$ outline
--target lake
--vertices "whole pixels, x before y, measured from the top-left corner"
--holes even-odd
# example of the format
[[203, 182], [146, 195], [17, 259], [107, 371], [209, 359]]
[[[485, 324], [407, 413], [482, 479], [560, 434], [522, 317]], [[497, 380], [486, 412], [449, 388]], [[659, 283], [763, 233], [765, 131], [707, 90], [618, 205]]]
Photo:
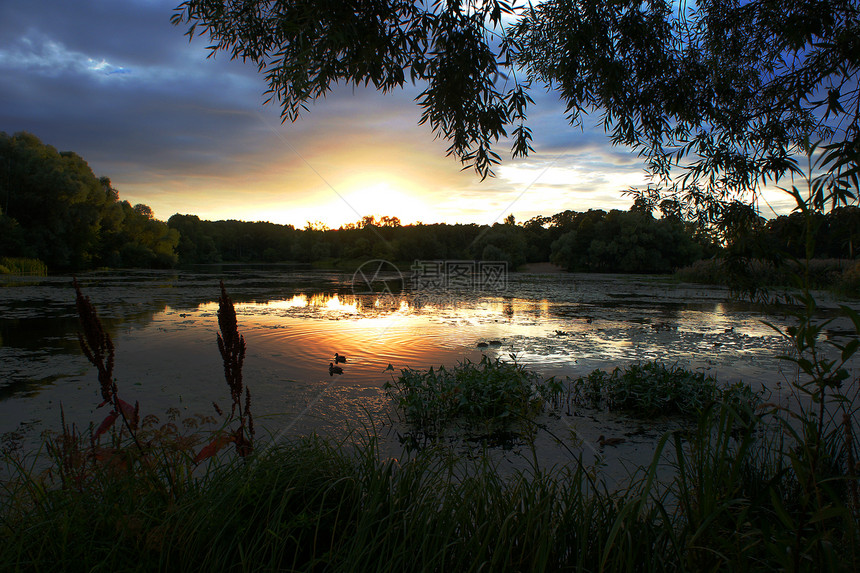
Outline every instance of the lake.
[[[222, 265], [189, 270], [92, 272], [77, 276], [85, 294], [91, 298], [116, 346], [115, 375], [122, 399], [140, 402], [141, 413], [161, 415], [172, 406], [184, 414], [213, 414], [212, 401], [228, 407], [230, 400], [216, 343], [219, 279], [236, 303], [239, 327], [248, 344], [243, 377], [251, 391], [256, 424], [275, 436], [323, 433], [341, 436], [374, 420], [382, 438], [401, 431], [382, 385], [403, 368], [426, 368], [488, 357], [516, 360], [546, 376], [577, 376], [638, 361], [659, 359], [711, 374], [726, 384], [741, 380], [767, 392], [766, 401], [789, 405], [796, 369], [774, 357], [789, 350], [785, 342], [763, 319], [781, 328], [793, 322], [787, 314], [733, 299], [724, 288], [678, 283], [661, 276], [506, 273], [502, 282], [415, 289], [415, 270], [372, 265], [359, 274], [270, 266]], [[61, 404], [67, 420], [82, 426], [101, 420], [107, 412], [94, 409], [100, 400], [96, 372], [81, 353], [77, 339], [78, 324], [70, 275], [42, 277], [4, 277], [0, 291], [0, 433], [24, 429], [31, 438], [46, 428], [59, 428]], [[568, 446], [587, 447], [601, 434], [619, 435], [644, 422], [606, 413], [564, 417], [555, 423], [555, 434], [571, 436]], [[606, 456], [640, 458], [670, 421], [657, 420]], [[849, 330], [849, 322], [838, 320], [829, 325], [823, 335], [839, 341]], [[330, 375], [328, 368], [335, 352], [348, 356], [343, 375]], [[840, 302], [820, 292], [822, 318], [830, 315]], [[561, 462], [568, 453], [556, 448], [550, 458]], [[852, 365], [852, 380], [857, 380], [858, 365]]]

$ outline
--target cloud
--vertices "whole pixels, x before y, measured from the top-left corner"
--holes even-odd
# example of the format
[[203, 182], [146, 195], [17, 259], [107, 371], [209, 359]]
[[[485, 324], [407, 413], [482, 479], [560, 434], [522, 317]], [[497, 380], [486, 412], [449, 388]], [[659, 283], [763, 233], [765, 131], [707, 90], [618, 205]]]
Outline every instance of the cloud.
[[590, 201], [627, 201], [617, 191], [641, 173], [641, 161], [623, 149], [609, 147], [603, 130], [568, 126], [556, 92], [537, 93], [528, 121], [534, 132], [535, 153], [526, 160], [510, 160], [505, 140], [496, 148], [505, 159], [496, 178], [483, 181], [446, 154], [447, 142], [438, 140], [427, 126], [417, 126], [420, 110], [413, 100], [421, 88], [413, 86], [384, 95], [369, 87], [338, 86], [324, 99], [312, 104], [299, 121], [282, 123], [278, 105], [262, 106], [266, 82], [253, 65], [231, 60], [222, 53], [210, 59], [205, 39], [188, 40], [184, 29], [168, 22], [177, 0], [13, 0], [0, 6], [0, 131], [29, 131], [61, 150], [73, 150], [87, 160], [96, 174], [110, 177], [124, 199], [148, 204], [162, 220], [179, 211], [207, 218], [265, 219], [302, 226], [306, 220], [324, 220], [332, 226], [357, 219], [357, 214], [385, 214], [434, 222], [446, 221], [492, 223], [506, 208], [518, 213], [549, 214], [570, 208], [586, 208]]

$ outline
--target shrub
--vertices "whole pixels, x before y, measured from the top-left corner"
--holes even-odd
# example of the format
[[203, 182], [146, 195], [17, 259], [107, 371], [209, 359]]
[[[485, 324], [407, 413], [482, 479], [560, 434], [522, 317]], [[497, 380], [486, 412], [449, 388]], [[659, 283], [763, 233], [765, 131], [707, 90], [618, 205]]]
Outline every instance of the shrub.
[[484, 355], [478, 365], [467, 360], [450, 369], [441, 366], [437, 369], [431, 368], [427, 371], [403, 369], [400, 376], [385, 385], [386, 392], [394, 399], [408, 424], [425, 435], [434, 435], [443, 430], [451, 422], [462, 421], [471, 426], [480, 424], [494, 430], [506, 429], [513, 420], [527, 420], [540, 410], [546, 400], [557, 398], [561, 391], [561, 385], [553, 378], [546, 380], [515, 362], [504, 362], [499, 359], [493, 360]]
[[679, 280], [687, 282], [735, 287], [742, 283], [756, 285], [760, 287], [787, 286], [798, 286], [798, 277], [807, 276], [809, 288], [826, 289], [834, 289], [841, 293], [856, 296], [860, 295], [860, 263], [842, 259], [811, 259], [807, 265], [805, 261], [786, 260], [776, 267], [772, 262], [753, 259], [737, 260], [733, 268], [728, 268], [724, 260], [714, 258], [697, 261], [691, 265], [677, 270], [674, 276]]
[[571, 397], [577, 405], [623, 411], [646, 417], [679, 414], [692, 417], [715, 401], [724, 401], [737, 404], [755, 404], [759, 398], [746, 384], [739, 383], [726, 389], [720, 389], [715, 378], [700, 372], [694, 372], [681, 368], [677, 364], [669, 365], [655, 361], [642, 364], [634, 364], [624, 368], [616, 368], [610, 373], [598, 369], [571, 382]]

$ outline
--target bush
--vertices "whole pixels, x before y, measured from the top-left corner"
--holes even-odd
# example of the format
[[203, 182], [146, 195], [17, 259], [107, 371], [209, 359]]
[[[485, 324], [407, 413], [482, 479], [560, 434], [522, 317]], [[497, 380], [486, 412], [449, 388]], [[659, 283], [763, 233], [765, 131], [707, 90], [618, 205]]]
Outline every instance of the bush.
[[726, 389], [720, 389], [715, 378], [700, 372], [693, 372], [674, 365], [668, 365], [654, 361], [631, 365], [625, 368], [616, 368], [610, 373], [598, 369], [586, 376], [571, 381], [571, 396], [576, 405], [624, 411], [645, 417], [679, 414], [690, 417], [694, 417], [717, 400], [737, 404], [755, 405], [759, 398], [746, 384], [739, 383]]
[[807, 266], [804, 261], [785, 260], [778, 266], [771, 262], [754, 259], [734, 259], [731, 265], [727, 265], [724, 259], [714, 258], [699, 261], [677, 270], [674, 276], [680, 280], [687, 282], [735, 287], [743, 284], [756, 285], [760, 287], [789, 286], [798, 286], [798, 277], [808, 276], [810, 288], [823, 289], [834, 289], [845, 294], [860, 293], [860, 263], [842, 259], [812, 259]]
[[479, 364], [467, 360], [450, 369], [441, 366], [437, 369], [431, 368], [427, 371], [403, 369], [400, 376], [385, 385], [386, 391], [394, 400], [409, 425], [425, 435], [435, 435], [452, 422], [462, 421], [471, 426], [480, 425], [496, 430], [504, 429], [514, 421], [527, 421], [542, 408], [545, 400], [552, 399], [560, 394], [561, 386], [555, 379], [544, 380], [538, 375], [513, 362], [503, 362], [499, 359], [493, 360], [484, 355]]
[[675, 273], [675, 277], [684, 282], [721, 285], [725, 284], [725, 278], [722, 267], [722, 262], [718, 259], [713, 258], [699, 260], [688, 266], [678, 269]]

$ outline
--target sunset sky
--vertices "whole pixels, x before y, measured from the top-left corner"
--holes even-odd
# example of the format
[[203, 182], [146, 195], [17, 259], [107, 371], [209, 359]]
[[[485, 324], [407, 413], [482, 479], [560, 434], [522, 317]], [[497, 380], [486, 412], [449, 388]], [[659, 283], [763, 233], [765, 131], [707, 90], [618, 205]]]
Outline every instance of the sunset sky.
[[574, 129], [565, 122], [562, 106], [554, 95], [537, 88], [529, 117], [536, 151], [528, 159], [513, 161], [502, 145], [498, 150], [505, 160], [494, 178], [483, 181], [445, 154], [446, 142], [435, 140], [428, 126], [417, 126], [420, 110], [413, 101], [419, 86], [385, 96], [372, 89], [340, 88], [318, 103], [296, 123], [281, 124], [277, 106], [263, 104], [266, 84], [254, 65], [231, 62], [225, 54], [207, 60], [206, 39], [187, 40], [184, 27], [173, 27], [168, 20], [179, 0], [3, 0], [0, 13], [0, 132], [28, 131], [60, 150], [72, 150], [86, 159], [96, 175], [110, 177], [121, 198], [151, 206], [157, 218], [165, 220], [175, 213], [195, 214], [205, 219], [264, 220], [303, 227], [307, 221], [320, 221], [333, 228], [371, 214], [397, 216], [403, 221], [493, 223], [513, 212], [518, 221], [566, 210], [628, 208], [632, 201], [620, 191], [646, 182], [642, 160], [625, 149], [612, 147], [601, 128]]

